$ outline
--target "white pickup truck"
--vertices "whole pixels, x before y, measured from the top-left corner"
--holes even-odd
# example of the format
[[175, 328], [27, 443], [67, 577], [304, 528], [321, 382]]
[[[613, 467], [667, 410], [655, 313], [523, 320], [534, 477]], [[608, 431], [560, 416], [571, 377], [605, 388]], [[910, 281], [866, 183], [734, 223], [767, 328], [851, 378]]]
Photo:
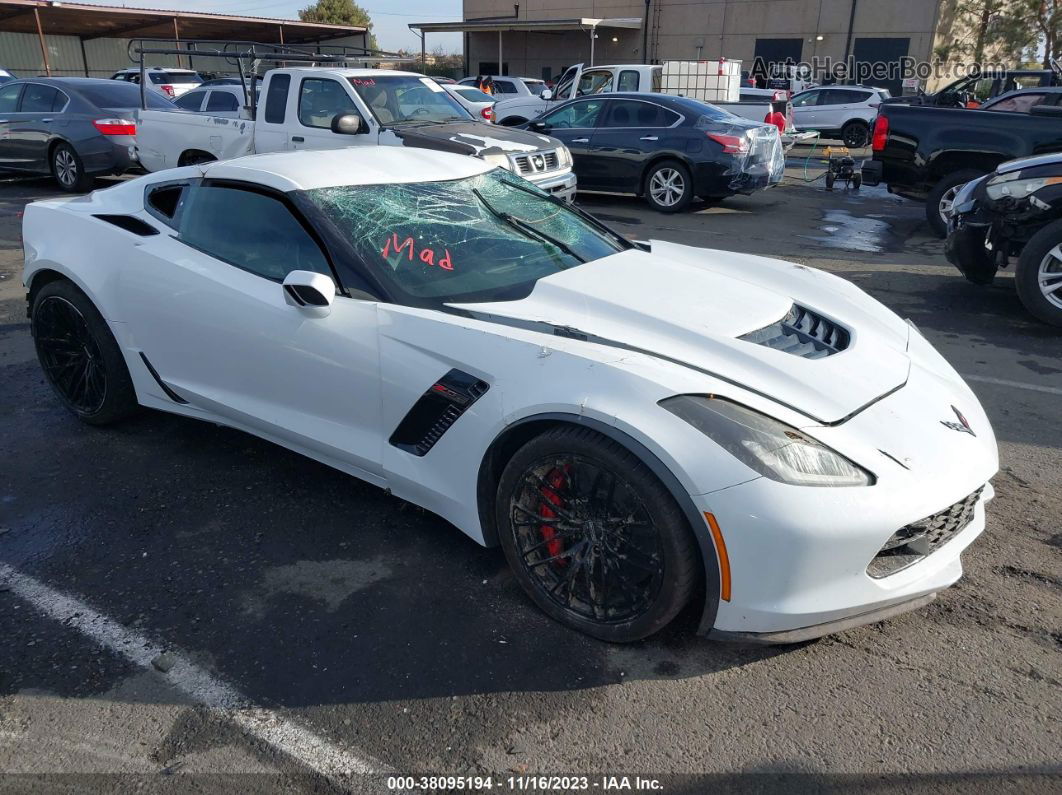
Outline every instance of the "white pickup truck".
[[477, 121], [433, 79], [414, 73], [374, 69], [306, 67], [273, 69], [266, 73], [253, 119], [228, 118], [177, 111], [137, 110], [134, 157], [149, 171], [266, 152], [382, 145], [417, 147], [477, 156], [520, 175], [543, 189], [570, 202], [575, 197], [576, 181], [568, 149], [557, 139], [529, 131], [502, 128]]
[[[719, 101], [713, 91], [699, 92], [693, 85], [677, 90], [665, 84], [663, 66], [643, 64], [604, 65], [587, 67], [581, 63], [568, 68], [558, 80], [554, 90], [544, 89], [537, 95], [524, 95], [497, 101], [494, 106], [495, 123], [504, 126], [522, 125], [567, 100], [590, 94], [621, 92], [652, 92], [686, 96], [708, 102], [714, 106], [746, 119], [762, 123], [774, 109], [788, 115], [786, 92], [778, 92], [774, 103], [767, 97], [753, 97], [746, 94], [747, 89], [739, 91], [743, 96], [737, 101]], [[740, 74], [740, 61], [730, 62], [735, 72], [734, 89], [738, 90]]]

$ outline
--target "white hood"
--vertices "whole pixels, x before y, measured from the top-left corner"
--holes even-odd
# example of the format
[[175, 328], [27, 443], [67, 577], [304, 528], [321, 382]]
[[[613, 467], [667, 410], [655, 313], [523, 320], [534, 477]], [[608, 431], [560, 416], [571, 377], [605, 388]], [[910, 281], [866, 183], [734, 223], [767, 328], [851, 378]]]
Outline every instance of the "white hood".
[[[780, 402], [821, 423], [837, 423], [905, 384], [910, 368], [907, 324], [850, 283], [824, 273], [782, 261], [653, 241], [651, 253], [631, 250], [564, 271], [539, 281], [530, 296], [519, 301], [456, 305], [462, 309], [499, 320], [545, 323], [590, 335], [589, 344], [610, 343], [651, 353], [701, 370]], [[808, 359], [738, 338], [782, 320], [795, 303], [846, 328], [852, 337], [846, 350], [819, 359]]]

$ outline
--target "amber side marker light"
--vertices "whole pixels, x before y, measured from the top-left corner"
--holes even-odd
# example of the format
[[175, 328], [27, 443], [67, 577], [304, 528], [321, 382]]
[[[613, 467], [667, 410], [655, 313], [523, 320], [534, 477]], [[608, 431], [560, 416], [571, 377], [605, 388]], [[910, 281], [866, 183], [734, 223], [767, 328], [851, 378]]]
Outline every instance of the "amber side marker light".
[[724, 539], [719, 525], [713, 514], [709, 512], [703, 512], [709, 526], [717, 553], [720, 575], [720, 595], [723, 600], [729, 602], [731, 598], [731, 576], [729, 560]]

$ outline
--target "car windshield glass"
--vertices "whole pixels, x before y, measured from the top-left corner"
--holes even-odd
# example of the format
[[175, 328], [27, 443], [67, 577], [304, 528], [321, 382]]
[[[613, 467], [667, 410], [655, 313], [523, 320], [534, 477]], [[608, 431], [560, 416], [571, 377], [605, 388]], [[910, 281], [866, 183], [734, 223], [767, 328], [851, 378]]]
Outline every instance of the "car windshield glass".
[[299, 194], [321, 212], [356, 257], [401, 303], [436, 307], [444, 303], [513, 300], [527, 296], [539, 279], [628, 248], [629, 243], [599, 227], [522, 179], [498, 168], [489, 172], [459, 180], [388, 185], [345, 186], [307, 190]]
[[202, 79], [197, 73], [187, 72], [166, 72], [167, 82], [174, 84], [186, 84], [193, 83], [197, 84], [202, 83]]
[[413, 76], [349, 77], [349, 81], [363, 101], [367, 104], [381, 124], [388, 125], [453, 121], [469, 121], [471, 115], [439, 85], [429, 78]]
[[[119, 82], [105, 84], [83, 85], [71, 85], [88, 101], [99, 108], [122, 109], [132, 109], [140, 107], [141, 93], [138, 85]], [[152, 91], [146, 92], [147, 108], [166, 109], [173, 109], [173, 103]]]
[[459, 94], [468, 101], [475, 102], [481, 102], [492, 103], [496, 100], [494, 97], [474, 88], [461, 86], [453, 89]]

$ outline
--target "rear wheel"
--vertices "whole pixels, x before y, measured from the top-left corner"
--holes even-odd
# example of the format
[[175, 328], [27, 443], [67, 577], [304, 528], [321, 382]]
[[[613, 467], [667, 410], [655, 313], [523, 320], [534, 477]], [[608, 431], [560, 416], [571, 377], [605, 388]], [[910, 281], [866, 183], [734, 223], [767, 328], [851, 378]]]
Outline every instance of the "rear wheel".
[[985, 172], [974, 169], [964, 169], [947, 175], [941, 179], [929, 193], [926, 200], [926, 217], [930, 227], [938, 237], [943, 238], [947, 237], [947, 230], [948, 218], [956, 196], [961, 187], [970, 181], [981, 177]]
[[697, 545], [682, 511], [662, 484], [645, 465], [622, 446], [586, 428], [564, 427], [549, 431], [525, 444], [506, 465], [497, 489], [496, 520], [504, 553], [520, 585], [544, 612], [567, 626], [606, 641], [631, 642], [648, 636], [668, 625], [688, 602], [700, 578]]
[[68, 143], [60, 142], [51, 150], [50, 165], [53, 176], [62, 190], [74, 193], [82, 193], [90, 191], [94, 183], [93, 177], [85, 173], [83, 162], [75, 150]]
[[1030, 313], [1043, 322], [1062, 327], [1062, 221], [1055, 221], [1042, 229], [1031, 238], [1020, 255], [1015, 276], [1016, 287], [1023, 304]]
[[866, 146], [869, 139], [869, 127], [865, 122], [859, 121], [852, 121], [845, 125], [842, 131], [842, 139], [845, 145], [850, 148], [861, 148]]
[[178, 161], [178, 166], [181, 167], [216, 161], [216, 158], [212, 154], [198, 150], [190, 150], [182, 153]]
[[122, 354], [105, 321], [85, 294], [69, 281], [59, 280], [44, 285], [34, 297], [31, 313], [31, 327], [38, 359], [50, 384], [65, 406], [81, 420], [92, 425], [109, 424], [125, 417], [137, 407], [136, 394]]
[[678, 162], [668, 160], [653, 165], [646, 174], [644, 192], [645, 198], [650, 207], [660, 212], [671, 213], [683, 211], [689, 206], [693, 196], [693, 187], [691, 175], [687, 168]]

